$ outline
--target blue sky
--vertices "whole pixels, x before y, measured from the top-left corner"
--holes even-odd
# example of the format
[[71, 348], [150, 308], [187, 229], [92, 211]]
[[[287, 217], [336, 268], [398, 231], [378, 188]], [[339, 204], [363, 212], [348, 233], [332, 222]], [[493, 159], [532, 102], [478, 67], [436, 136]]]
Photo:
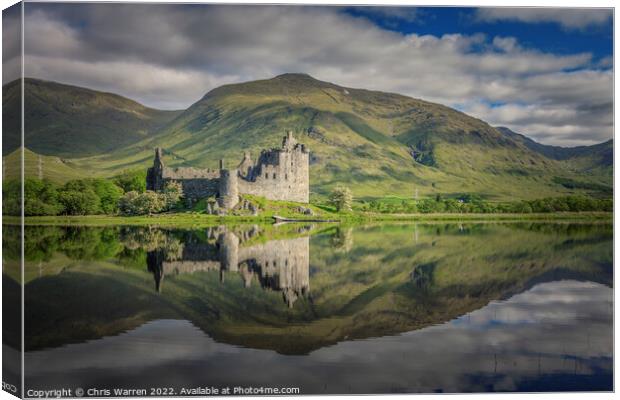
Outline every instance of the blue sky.
[[401, 17], [385, 15], [380, 12], [372, 12], [372, 7], [360, 8], [351, 7], [344, 10], [349, 14], [367, 17], [376, 24], [386, 29], [395, 31], [405, 34], [413, 33], [440, 36], [446, 34], [457, 33], [471, 35], [478, 33], [484, 33], [490, 37], [499, 36], [516, 37], [523, 47], [558, 54], [571, 54], [583, 52], [591, 52], [595, 61], [611, 56], [613, 52], [613, 27], [611, 11], [600, 10], [600, 14], [609, 16], [601, 23], [595, 23], [587, 24], [587, 19], [582, 26], [571, 27], [561, 23], [561, 18], [554, 20], [549, 19], [534, 23], [526, 23], [522, 21], [506, 19], [489, 21], [480, 19], [477, 15], [479, 8], [455, 7], [419, 7], [397, 8], [402, 13]]
[[[613, 130], [612, 9], [347, 7], [189, 5], [98, 3], [26, 3], [25, 24], [26, 75], [118, 93], [153, 107], [171, 109], [186, 108], [210, 90], [223, 84], [269, 78], [285, 72], [302, 72], [344, 86], [394, 92], [451, 106], [498, 126], [506, 126], [543, 143], [569, 146], [594, 144], [611, 138]], [[2, 80], [6, 82], [19, 75], [19, 56], [8, 50]], [[5, 14], [3, 29], [7, 33], [18, 21]]]

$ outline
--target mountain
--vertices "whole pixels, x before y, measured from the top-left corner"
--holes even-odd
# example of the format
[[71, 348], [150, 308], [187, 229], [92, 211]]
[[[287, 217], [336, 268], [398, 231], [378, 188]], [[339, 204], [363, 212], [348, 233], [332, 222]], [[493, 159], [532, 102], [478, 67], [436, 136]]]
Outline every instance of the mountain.
[[515, 132], [505, 127], [497, 127], [496, 129], [500, 132], [516, 141], [521, 143], [530, 149], [551, 159], [576, 161], [584, 166], [584, 170], [589, 170], [597, 168], [613, 168], [613, 138], [607, 141], [602, 143], [590, 146], [564, 147], [547, 145], [541, 144], [521, 134]]
[[[137, 162], [140, 150], [148, 149], [143, 157], [150, 161], [153, 146], [163, 146], [168, 152], [168, 163], [180, 165], [216, 166], [216, 160], [223, 157], [231, 164], [239, 159], [242, 150], [250, 150], [255, 156], [262, 148], [277, 146], [285, 129], [292, 129], [312, 150], [311, 191], [325, 195], [334, 185], [343, 184], [349, 186], [357, 197], [376, 197], [388, 194], [407, 197], [440, 194], [450, 195], [466, 192], [475, 192], [490, 199], [527, 198], [550, 196], [572, 191], [557, 182], [556, 178], [579, 179], [576, 172], [571, 170], [563, 163], [532, 150], [522, 143], [503, 134], [485, 122], [445, 106], [395, 94], [343, 87], [301, 74], [286, 74], [270, 79], [223, 86], [212, 90], [154, 136], [128, 149], [126, 154]], [[593, 179], [603, 185], [612, 181], [604, 176]]]
[[[31, 150], [45, 155], [81, 157], [110, 152], [144, 139], [177, 115], [179, 111], [164, 111], [152, 109], [118, 95], [58, 83], [26, 78], [24, 83], [25, 133], [25, 146]], [[20, 126], [21, 90], [20, 81], [16, 80], [3, 86], [3, 117], [4, 135], [3, 156], [11, 153], [20, 146]]]
[[[596, 153], [605, 158], [605, 149], [613, 144], [602, 145], [601, 152], [580, 150], [579, 162], [569, 161], [540, 150], [517, 134], [510, 135], [480, 120], [445, 106], [397, 94], [344, 87], [315, 79], [306, 74], [285, 74], [269, 79], [222, 86], [211, 91], [183, 112], [162, 114], [152, 109], [150, 115], [161, 115], [155, 128], [136, 133], [122, 145], [107, 139], [106, 135], [117, 135], [121, 130], [94, 131], [99, 135], [92, 135], [87, 115], [91, 115], [91, 107], [71, 108], [67, 101], [53, 102], [55, 90], [67, 91], [63, 85], [31, 81], [48, 89], [49, 100], [59, 115], [64, 116], [67, 108], [84, 115], [70, 120], [81, 136], [95, 136], [111, 148], [103, 153], [87, 157], [70, 146], [50, 146], [51, 140], [40, 140], [35, 151], [71, 159], [72, 166], [85, 172], [112, 175], [126, 169], [145, 168], [152, 163], [153, 149], [158, 146], [165, 148], [165, 162], [172, 166], [216, 167], [219, 159], [224, 158], [228, 167], [240, 162], [242, 152], [248, 150], [256, 158], [262, 149], [279, 146], [285, 131], [290, 129], [311, 151], [311, 194], [325, 196], [335, 185], [347, 185], [358, 199], [394, 196], [409, 198], [440, 195], [453, 196], [463, 193], [475, 193], [490, 200], [528, 199], [577, 193], [607, 194], [612, 186], [611, 168], [588, 168], [588, 162], [594, 162]], [[45, 126], [56, 126], [56, 115], [38, 113], [39, 135], [48, 137]], [[106, 146], [85, 141], [95, 150]], [[61, 131], [53, 128], [48, 136], [57, 137]], [[98, 119], [108, 121], [104, 114], [97, 112]]]

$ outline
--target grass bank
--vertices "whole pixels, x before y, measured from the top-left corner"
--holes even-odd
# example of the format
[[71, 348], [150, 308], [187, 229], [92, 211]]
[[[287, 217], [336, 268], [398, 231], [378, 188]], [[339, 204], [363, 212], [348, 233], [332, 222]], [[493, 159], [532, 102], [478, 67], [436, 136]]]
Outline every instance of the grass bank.
[[[191, 227], [244, 224], [252, 223], [257, 224], [270, 224], [274, 222], [272, 216], [220, 216], [188, 212], [184, 213], [177, 213], [161, 214], [150, 216], [135, 216], [131, 217], [98, 215], [86, 216], [53, 216], [25, 217], [25, 225], [73, 225], [88, 226], [129, 225], [144, 226], [149, 225], [167, 227]], [[563, 212], [559, 213], [498, 214], [467, 214], [449, 213], [427, 214], [390, 214], [368, 213], [330, 213], [328, 218], [337, 220], [342, 223], [349, 223], [415, 221], [423, 222], [444, 221], [462, 221], [466, 222], [489, 221], [589, 221], [612, 222], [614, 213], [606, 212]], [[3, 216], [3, 224], [20, 224], [20, 217]], [[306, 216], [297, 218], [308, 220], [316, 219], [317, 217]]]

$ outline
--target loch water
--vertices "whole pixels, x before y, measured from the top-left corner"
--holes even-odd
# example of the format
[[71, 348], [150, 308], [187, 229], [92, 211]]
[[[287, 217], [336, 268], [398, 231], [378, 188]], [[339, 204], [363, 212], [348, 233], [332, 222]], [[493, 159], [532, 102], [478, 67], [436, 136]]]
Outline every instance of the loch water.
[[[194, 229], [116, 226], [110, 227], [25, 226], [25, 389], [79, 388], [103, 391], [118, 389], [164, 389], [167, 395], [191, 394], [197, 388], [299, 388], [299, 394], [477, 392], [516, 391], [613, 391], [613, 227], [605, 223], [414, 223], [343, 226], [326, 224], [242, 225]], [[19, 290], [19, 233], [6, 225], [3, 237], [3, 290]], [[11, 353], [19, 334], [6, 329], [4, 351]]]

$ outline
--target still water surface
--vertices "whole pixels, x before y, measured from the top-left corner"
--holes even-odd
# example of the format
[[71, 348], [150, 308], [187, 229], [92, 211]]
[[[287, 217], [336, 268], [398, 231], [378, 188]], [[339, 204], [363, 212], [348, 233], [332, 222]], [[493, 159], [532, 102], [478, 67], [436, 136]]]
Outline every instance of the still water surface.
[[[411, 224], [346, 227], [307, 225], [221, 227], [196, 230], [118, 227], [103, 228], [28, 227], [26, 234], [26, 389], [77, 387], [102, 389], [166, 387], [181, 395], [181, 388], [241, 386], [298, 387], [302, 394], [346, 393], [602, 390], [612, 390], [613, 340], [612, 326], [613, 296], [612, 225], [603, 224]], [[4, 242], [5, 276], [11, 277], [11, 239]]]

